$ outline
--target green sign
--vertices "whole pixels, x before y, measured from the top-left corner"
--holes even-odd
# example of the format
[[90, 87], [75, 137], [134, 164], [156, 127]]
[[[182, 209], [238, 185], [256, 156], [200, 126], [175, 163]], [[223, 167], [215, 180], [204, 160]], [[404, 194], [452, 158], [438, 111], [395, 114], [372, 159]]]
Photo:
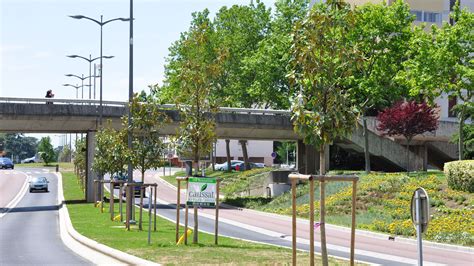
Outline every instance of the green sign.
[[196, 178], [192, 177], [188, 179], [187, 202], [187, 206], [207, 206], [214, 207], [216, 202], [216, 186], [217, 182], [215, 178]]

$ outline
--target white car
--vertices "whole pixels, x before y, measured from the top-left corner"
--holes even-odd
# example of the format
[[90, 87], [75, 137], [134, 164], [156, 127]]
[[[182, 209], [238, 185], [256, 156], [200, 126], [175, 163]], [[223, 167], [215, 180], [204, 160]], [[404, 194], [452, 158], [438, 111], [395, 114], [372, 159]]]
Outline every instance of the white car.
[[35, 158], [37, 157], [30, 157], [32, 158], [28, 158], [21, 160], [22, 165], [24, 163], [35, 163], [39, 161]]
[[33, 177], [29, 183], [29, 192], [32, 192], [36, 190], [42, 190], [46, 192], [48, 192], [48, 185], [49, 181], [45, 178], [47, 177]]

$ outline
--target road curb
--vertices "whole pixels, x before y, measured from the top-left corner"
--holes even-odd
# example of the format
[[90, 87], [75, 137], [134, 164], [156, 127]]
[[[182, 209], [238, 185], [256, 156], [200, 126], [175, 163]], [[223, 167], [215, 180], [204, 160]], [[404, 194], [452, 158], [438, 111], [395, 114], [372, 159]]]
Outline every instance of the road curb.
[[90, 248], [98, 252], [129, 265], [160, 265], [160, 264], [137, 257], [121, 251], [117, 250], [93, 240], [86, 237], [78, 233], [73, 227], [69, 215], [66, 204], [64, 202], [64, 197], [62, 185], [62, 177], [61, 173], [54, 173], [58, 178], [58, 191], [59, 189], [58, 197], [59, 205], [63, 204], [60, 210], [60, 218], [64, 223], [66, 231], [72, 238], [81, 244]]

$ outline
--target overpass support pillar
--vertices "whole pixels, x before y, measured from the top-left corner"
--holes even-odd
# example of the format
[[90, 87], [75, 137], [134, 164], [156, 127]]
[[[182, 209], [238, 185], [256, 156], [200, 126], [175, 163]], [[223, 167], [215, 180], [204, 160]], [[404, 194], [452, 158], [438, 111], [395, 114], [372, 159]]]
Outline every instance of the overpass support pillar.
[[97, 177], [96, 173], [92, 171], [92, 166], [94, 158], [95, 153], [96, 139], [96, 132], [87, 132], [86, 144], [87, 148], [86, 153], [86, 186], [85, 193], [86, 201], [89, 202], [94, 202], [97, 200], [94, 193], [94, 181]]
[[[313, 146], [304, 144], [302, 140], [298, 140], [297, 145], [297, 162], [296, 164], [298, 172], [302, 174], [315, 174], [319, 173], [319, 164], [320, 160], [319, 156], [319, 149], [317, 149]], [[329, 145], [327, 145], [325, 150], [326, 162], [326, 171], [330, 170], [329, 169]]]

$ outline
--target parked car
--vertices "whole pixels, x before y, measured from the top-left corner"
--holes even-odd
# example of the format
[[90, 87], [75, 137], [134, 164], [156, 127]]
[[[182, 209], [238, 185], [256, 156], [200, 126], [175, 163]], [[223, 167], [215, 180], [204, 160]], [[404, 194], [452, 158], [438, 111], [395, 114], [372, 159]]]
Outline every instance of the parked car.
[[0, 169], [14, 169], [14, 163], [8, 158], [3, 157], [1, 158], [0, 159]]
[[45, 178], [47, 177], [34, 177], [29, 183], [29, 192], [32, 192], [36, 190], [44, 190], [42, 191], [48, 192], [48, 185], [49, 181]]
[[30, 157], [32, 158], [28, 158], [21, 160], [22, 165], [24, 163], [35, 163], [39, 161], [35, 158], [37, 157]]
[[[226, 171], [228, 170], [228, 166], [227, 161], [225, 162], [220, 164], [216, 164], [215, 167], [216, 170], [221, 171]], [[235, 169], [235, 165], [241, 163], [243, 163], [243, 161], [237, 160], [231, 160], [231, 168], [234, 169]]]

